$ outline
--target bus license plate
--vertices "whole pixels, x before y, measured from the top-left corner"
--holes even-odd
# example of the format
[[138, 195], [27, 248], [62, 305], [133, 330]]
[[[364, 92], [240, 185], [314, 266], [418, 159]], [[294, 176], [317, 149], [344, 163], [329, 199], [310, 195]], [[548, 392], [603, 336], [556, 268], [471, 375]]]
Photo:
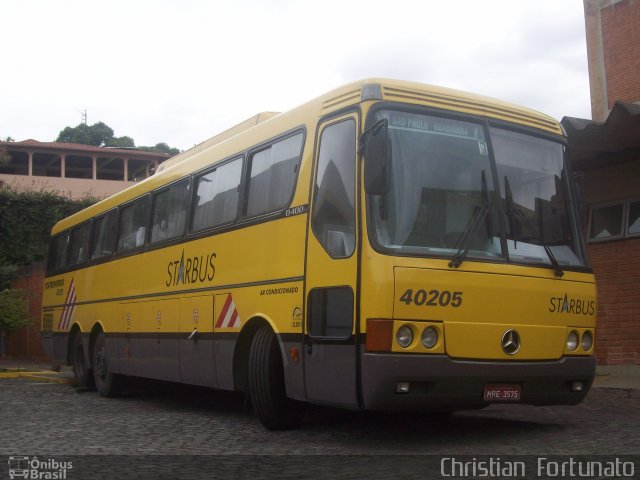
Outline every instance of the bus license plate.
[[499, 402], [519, 401], [521, 396], [521, 385], [517, 384], [486, 384], [484, 392], [484, 401]]

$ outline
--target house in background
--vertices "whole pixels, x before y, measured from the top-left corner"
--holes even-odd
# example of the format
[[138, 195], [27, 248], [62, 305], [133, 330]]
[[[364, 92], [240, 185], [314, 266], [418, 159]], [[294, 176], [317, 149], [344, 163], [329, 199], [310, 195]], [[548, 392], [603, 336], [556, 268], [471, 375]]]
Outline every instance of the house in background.
[[0, 142], [0, 152], [6, 160], [0, 163], [0, 182], [22, 189], [53, 191], [76, 198], [87, 196], [102, 198], [109, 196], [151, 175], [157, 168], [160, 163], [169, 158], [167, 154], [122, 148], [108, 148], [77, 144], [54, 142], [39, 142], [32, 139], [19, 142]]
[[640, 365], [640, 17], [640, 0], [584, 0], [592, 114], [593, 119], [563, 118], [562, 122], [569, 139], [569, 148], [578, 182], [581, 187], [585, 229], [590, 260], [594, 270], [598, 286], [598, 319], [596, 341], [596, 354], [600, 365]]

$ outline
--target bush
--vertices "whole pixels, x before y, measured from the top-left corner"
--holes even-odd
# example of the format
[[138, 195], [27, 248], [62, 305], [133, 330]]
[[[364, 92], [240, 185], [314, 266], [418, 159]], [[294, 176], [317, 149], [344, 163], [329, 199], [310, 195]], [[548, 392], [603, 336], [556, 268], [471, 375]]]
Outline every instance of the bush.
[[89, 197], [77, 200], [53, 192], [37, 191], [23, 191], [4, 185], [0, 189], [0, 269], [15, 265], [22, 266], [46, 259], [51, 228], [58, 221], [98, 201]]
[[26, 326], [30, 323], [25, 298], [25, 292], [21, 290], [9, 289], [0, 290], [0, 333], [5, 333], [21, 327]]

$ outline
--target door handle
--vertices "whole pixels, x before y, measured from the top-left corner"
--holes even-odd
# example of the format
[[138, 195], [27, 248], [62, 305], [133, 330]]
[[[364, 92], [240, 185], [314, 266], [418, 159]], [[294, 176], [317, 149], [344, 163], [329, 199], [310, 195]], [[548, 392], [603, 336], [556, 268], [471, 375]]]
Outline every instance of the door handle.
[[197, 332], [198, 334], [197, 328], [194, 328], [194, 329], [187, 338], [187, 340], [192, 340], [193, 338], [194, 343], [197, 343]]

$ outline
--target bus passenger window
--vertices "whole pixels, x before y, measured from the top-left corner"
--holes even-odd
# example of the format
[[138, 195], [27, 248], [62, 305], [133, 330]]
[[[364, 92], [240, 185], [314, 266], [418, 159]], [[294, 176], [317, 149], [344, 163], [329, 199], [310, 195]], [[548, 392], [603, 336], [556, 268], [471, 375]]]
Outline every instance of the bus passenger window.
[[119, 235], [117, 246], [118, 252], [139, 247], [144, 244], [146, 229], [149, 206], [149, 197], [144, 197], [130, 204], [123, 208], [120, 216]]
[[67, 248], [69, 241], [69, 232], [67, 231], [52, 238], [50, 245], [47, 266], [47, 274], [60, 270], [66, 266], [66, 258]]
[[94, 221], [93, 231], [91, 243], [91, 259], [100, 258], [111, 254], [114, 252], [116, 236], [117, 222], [117, 210], [114, 210], [99, 218]]
[[184, 233], [186, 222], [190, 192], [190, 185], [188, 180], [184, 180], [156, 194], [154, 199], [153, 220], [151, 231], [151, 243], [155, 243], [161, 241], [166, 240], [180, 236]]
[[238, 210], [239, 194], [239, 186], [241, 181], [242, 167], [242, 158], [238, 158], [196, 178], [196, 198], [193, 211], [192, 232], [215, 227], [233, 222], [236, 218]]
[[314, 193], [314, 201], [312, 211], [312, 228], [319, 241], [333, 258], [342, 258], [351, 256], [355, 248], [355, 203], [354, 199], [355, 177], [355, 121], [347, 120], [327, 127], [322, 133]]
[[73, 266], [82, 263], [87, 259], [87, 253], [88, 253], [90, 229], [91, 225], [89, 221], [79, 227], [72, 230], [70, 237], [70, 244], [68, 260], [68, 265]]
[[293, 136], [277, 142], [265, 149], [253, 154], [250, 161], [248, 191], [246, 203], [246, 216], [255, 216], [281, 209], [287, 206], [292, 196], [296, 181], [301, 154], [303, 134], [299, 133]]

